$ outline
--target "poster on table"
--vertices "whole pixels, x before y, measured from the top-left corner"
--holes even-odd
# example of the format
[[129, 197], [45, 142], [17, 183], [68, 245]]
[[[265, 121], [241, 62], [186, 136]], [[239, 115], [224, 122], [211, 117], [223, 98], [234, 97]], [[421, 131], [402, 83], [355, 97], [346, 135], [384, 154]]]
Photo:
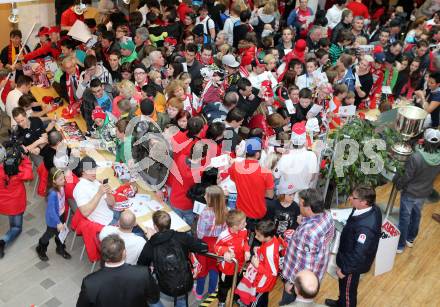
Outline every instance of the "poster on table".
[[397, 227], [387, 219], [385, 219], [382, 225], [382, 233], [375, 259], [374, 277], [385, 273], [391, 271], [393, 267], [397, 249], [398, 243], [400, 236], [400, 232]]

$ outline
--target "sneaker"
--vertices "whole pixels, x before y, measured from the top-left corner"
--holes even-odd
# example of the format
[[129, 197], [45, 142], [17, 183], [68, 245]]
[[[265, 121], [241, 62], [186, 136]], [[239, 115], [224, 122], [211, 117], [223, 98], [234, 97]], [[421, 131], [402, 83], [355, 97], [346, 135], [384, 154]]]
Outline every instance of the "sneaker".
[[45, 250], [40, 246], [42, 245], [38, 245], [36, 248], [36, 251], [38, 256], [41, 261], [48, 261], [49, 259], [47, 255]]
[[193, 287], [192, 292], [194, 296], [197, 301], [201, 301], [203, 299], [203, 295], [201, 295], [197, 294], [196, 289], [197, 288]]
[[64, 247], [57, 247], [56, 249], [56, 253], [60, 255], [65, 259], [71, 259], [71, 255], [66, 251]]
[[398, 254], [402, 254], [404, 250], [404, 248], [398, 248], [396, 252]]
[[410, 248], [412, 248], [414, 245], [414, 241], [412, 240], [410, 241], [406, 241], [406, 246]]

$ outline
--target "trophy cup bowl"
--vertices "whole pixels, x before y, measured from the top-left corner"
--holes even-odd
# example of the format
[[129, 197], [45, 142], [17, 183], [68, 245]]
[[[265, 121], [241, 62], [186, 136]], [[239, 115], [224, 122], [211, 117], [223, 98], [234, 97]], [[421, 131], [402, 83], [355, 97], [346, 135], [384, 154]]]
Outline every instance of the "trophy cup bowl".
[[400, 142], [393, 145], [392, 149], [393, 155], [396, 159], [403, 162], [406, 161], [413, 151], [410, 144], [408, 142], [410, 139], [420, 134], [423, 128], [424, 122], [428, 113], [424, 110], [418, 107], [414, 106], [405, 106], [399, 108], [397, 114], [395, 125], [396, 130], [402, 135], [404, 142]]

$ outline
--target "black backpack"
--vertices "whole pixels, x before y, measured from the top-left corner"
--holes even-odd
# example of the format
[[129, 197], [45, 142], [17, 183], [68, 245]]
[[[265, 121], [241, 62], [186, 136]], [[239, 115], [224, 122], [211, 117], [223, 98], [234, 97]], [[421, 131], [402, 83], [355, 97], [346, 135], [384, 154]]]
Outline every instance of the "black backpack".
[[189, 261], [183, 250], [182, 246], [174, 237], [174, 232], [172, 236], [168, 241], [154, 246], [153, 251], [153, 258], [154, 270], [161, 292], [173, 297], [181, 296], [186, 294], [193, 288], [193, 278], [191, 273]]

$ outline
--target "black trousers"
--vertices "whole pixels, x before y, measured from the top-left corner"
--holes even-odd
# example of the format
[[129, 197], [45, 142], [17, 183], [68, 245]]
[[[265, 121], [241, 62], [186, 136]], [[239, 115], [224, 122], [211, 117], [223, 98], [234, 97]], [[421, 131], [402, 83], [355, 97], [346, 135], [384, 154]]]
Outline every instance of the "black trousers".
[[42, 245], [47, 246], [48, 245], [51, 238], [55, 236], [55, 242], [58, 248], [63, 246], [63, 243], [59, 240], [58, 235], [59, 233], [57, 229], [58, 228], [54, 228], [47, 226], [47, 228], [45, 232], [42, 236], [39, 241]]
[[[47, 228], [45, 232], [39, 240], [39, 244], [40, 242], [43, 246], [47, 246], [48, 245], [51, 238], [55, 236], [55, 242], [57, 246], [58, 247], [62, 247], [65, 245], [59, 240], [58, 235], [59, 233], [56, 227], [55, 228], [47, 226]], [[64, 222], [64, 217], [62, 214], [60, 217], [60, 221], [63, 222]]]
[[268, 301], [269, 303], [269, 292], [264, 292], [262, 293], [257, 293], [256, 300], [256, 301], [251, 304], [250, 307], [264, 307], [269, 306]]
[[339, 296], [338, 305], [341, 307], [353, 307], [357, 306], [357, 291], [359, 283], [360, 274], [356, 273], [351, 273], [353, 274], [349, 274], [342, 279], [339, 279]]
[[220, 272], [220, 276], [218, 283], [218, 295], [217, 297], [219, 302], [223, 303], [226, 301], [229, 289], [230, 290], [231, 289], [233, 281], [233, 275], [225, 275]]

